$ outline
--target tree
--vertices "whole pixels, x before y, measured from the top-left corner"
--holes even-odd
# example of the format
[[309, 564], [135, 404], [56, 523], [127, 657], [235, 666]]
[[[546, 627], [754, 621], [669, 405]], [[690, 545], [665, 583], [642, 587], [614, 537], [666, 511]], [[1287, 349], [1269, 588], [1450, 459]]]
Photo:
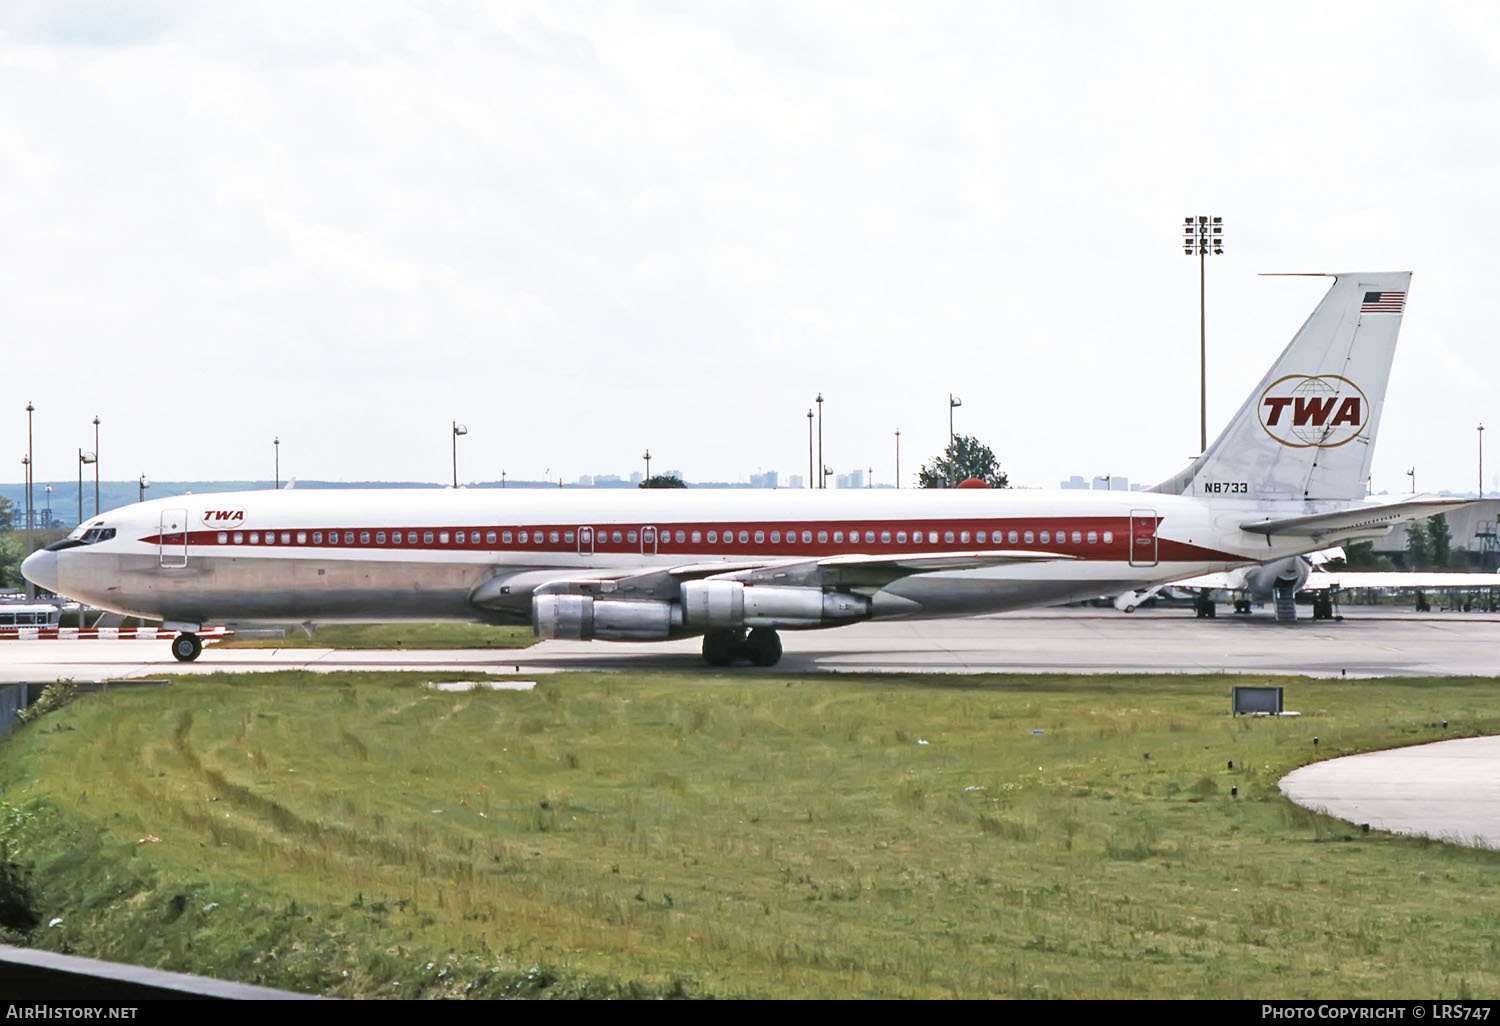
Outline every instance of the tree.
[[22, 541], [15, 533], [8, 532], [0, 532], [0, 589], [10, 590], [24, 586], [24, 581], [20, 573], [19, 568], [24, 555], [24, 546]]
[[681, 478], [674, 475], [655, 475], [641, 482], [637, 487], [642, 488], [687, 488]]
[[14, 508], [12, 502], [4, 496], [0, 496], [0, 533], [11, 530], [13, 526], [14, 514]]
[[999, 469], [999, 464], [992, 450], [972, 436], [955, 435], [943, 455], [922, 466], [918, 476], [919, 486], [926, 488], [955, 488], [968, 477], [982, 480], [991, 488], [1008, 488], [1008, 475]]
[[1419, 520], [1406, 525], [1406, 569], [1414, 571], [1427, 569], [1432, 559], [1432, 546], [1427, 525]]
[[1426, 525], [1430, 560], [1435, 568], [1445, 569], [1449, 566], [1451, 543], [1451, 533], [1445, 514], [1439, 514], [1427, 520]]

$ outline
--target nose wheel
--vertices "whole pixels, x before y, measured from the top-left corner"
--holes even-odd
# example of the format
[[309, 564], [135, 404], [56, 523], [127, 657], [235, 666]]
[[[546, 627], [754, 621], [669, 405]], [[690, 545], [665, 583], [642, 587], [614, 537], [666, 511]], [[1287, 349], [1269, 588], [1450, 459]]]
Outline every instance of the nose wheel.
[[183, 662], [191, 662], [197, 659], [202, 650], [202, 642], [196, 633], [185, 632], [177, 635], [171, 643], [172, 653], [177, 660]]

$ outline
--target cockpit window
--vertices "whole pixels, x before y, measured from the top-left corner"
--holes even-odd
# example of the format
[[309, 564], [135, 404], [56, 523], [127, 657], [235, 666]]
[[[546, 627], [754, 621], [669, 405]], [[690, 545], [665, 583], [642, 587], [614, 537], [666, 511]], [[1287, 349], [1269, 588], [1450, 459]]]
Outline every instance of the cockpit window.
[[113, 539], [116, 535], [116, 529], [94, 527], [80, 533], [76, 532], [67, 538], [46, 546], [46, 551], [59, 551], [70, 548], [92, 544]]

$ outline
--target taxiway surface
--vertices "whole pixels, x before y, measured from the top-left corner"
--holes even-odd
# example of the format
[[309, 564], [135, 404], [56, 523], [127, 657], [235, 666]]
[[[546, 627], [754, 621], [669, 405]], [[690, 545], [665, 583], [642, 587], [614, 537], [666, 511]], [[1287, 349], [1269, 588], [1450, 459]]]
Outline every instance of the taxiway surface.
[[[1422, 614], [1358, 609], [1340, 621], [1277, 623], [1265, 615], [1200, 620], [1184, 610], [1140, 611], [1127, 616], [1110, 609], [1069, 608], [1011, 613], [965, 619], [859, 624], [834, 630], [782, 633], [785, 657], [766, 673], [848, 672], [1233, 673], [1334, 677], [1500, 675], [1500, 616], [1457, 612]], [[546, 642], [524, 649], [417, 650], [358, 651], [315, 648], [227, 648], [209, 644], [196, 664], [176, 663], [165, 640], [6, 641], [0, 644], [0, 681], [94, 680], [182, 673], [300, 670], [349, 672], [395, 669], [538, 674], [574, 670], [703, 670], [698, 639], [656, 643]]]

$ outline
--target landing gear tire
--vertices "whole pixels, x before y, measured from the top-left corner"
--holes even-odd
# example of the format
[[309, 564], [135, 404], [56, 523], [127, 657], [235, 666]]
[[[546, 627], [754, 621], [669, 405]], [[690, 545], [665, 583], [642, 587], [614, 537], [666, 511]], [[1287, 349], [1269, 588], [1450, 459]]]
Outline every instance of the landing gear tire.
[[1206, 596], [1200, 596], [1195, 603], [1195, 613], [1198, 618], [1216, 618], [1216, 613], [1215, 604]]
[[202, 650], [202, 641], [195, 633], [185, 632], [174, 638], [171, 644], [172, 653], [179, 662], [191, 662], [197, 659]]
[[744, 646], [745, 654], [753, 665], [766, 667], [773, 666], [780, 660], [783, 649], [776, 630], [767, 628], [757, 628], [750, 631]]
[[704, 634], [703, 638], [702, 655], [708, 665], [716, 667], [730, 666], [740, 655], [744, 646], [744, 640], [735, 632], [716, 632]]

